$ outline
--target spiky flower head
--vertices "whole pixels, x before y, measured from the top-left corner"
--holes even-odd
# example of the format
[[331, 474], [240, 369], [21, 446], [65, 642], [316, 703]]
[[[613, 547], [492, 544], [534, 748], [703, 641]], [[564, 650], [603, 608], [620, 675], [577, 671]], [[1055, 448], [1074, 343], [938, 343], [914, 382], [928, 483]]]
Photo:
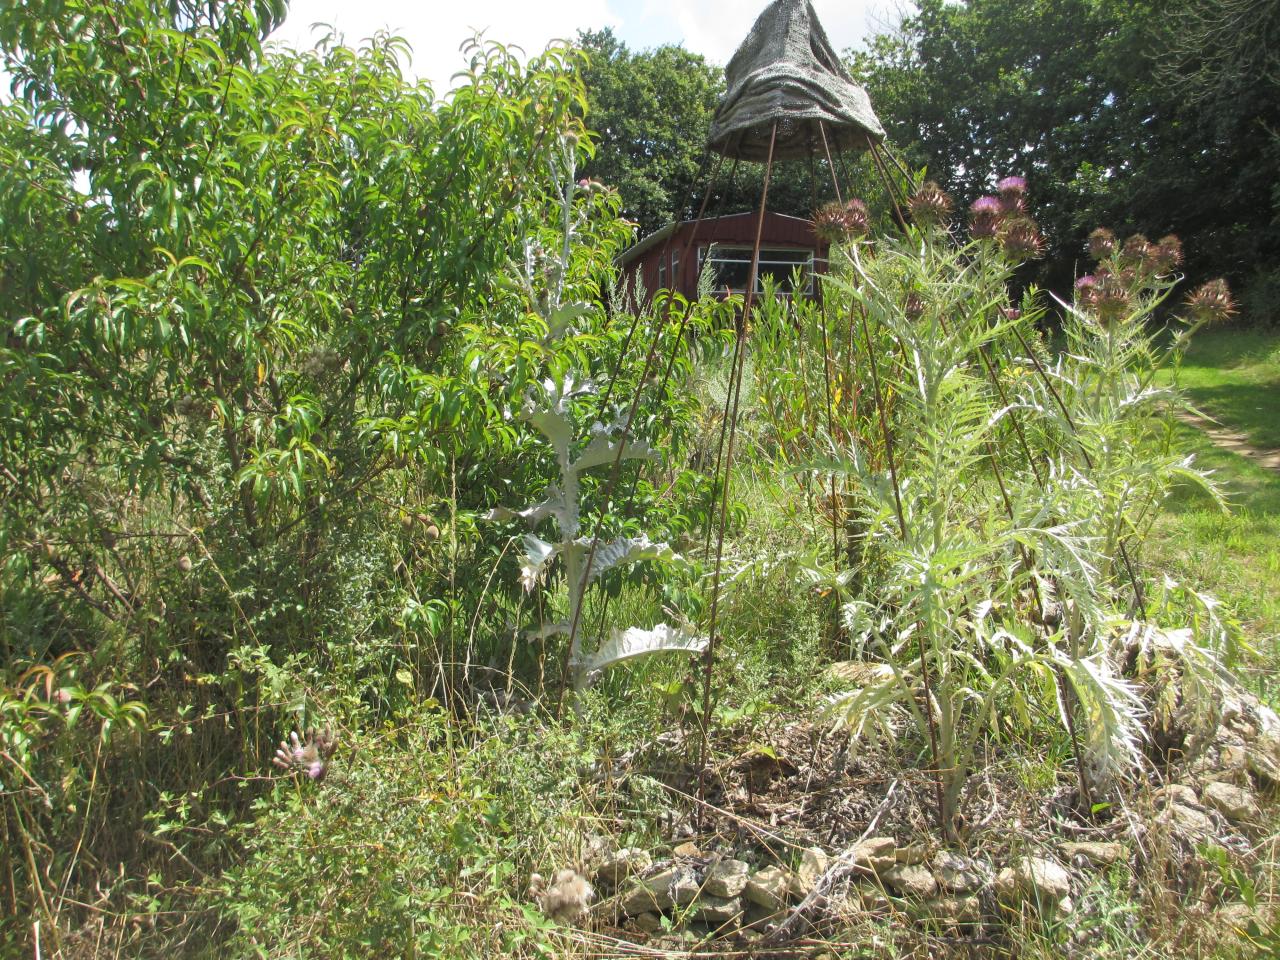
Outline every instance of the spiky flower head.
[[1027, 181], [1021, 176], [1010, 176], [1004, 178], [997, 183], [997, 189], [1003, 211], [1009, 215], [1019, 215], [1026, 211]]
[[1188, 298], [1186, 306], [1196, 321], [1207, 323], [1222, 322], [1227, 320], [1236, 313], [1236, 305], [1232, 297], [1229, 287], [1224, 279], [1219, 278], [1207, 282], [1195, 290]]
[[1003, 207], [1000, 200], [993, 196], [983, 196], [974, 201], [970, 208], [969, 215], [971, 236], [976, 239], [988, 239], [996, 236], [1003, 216]]
[[947, 222], [954, 208], [952, 198], [942, 190], [936, 182], [930, 181], [922, 185], [908, 201], [908, 207], [914, 222], [921, 225], [941, 224]]
[[1000, 241], [1003, 251], [1012, 259], [1019, 262], [1031, 259], [1037, 259], [1044, 254], [1045, 243], [1036, 224], [1027, 218], [1020, 218], [1006, 225], [1000, 234]]
[[1150, 248], [1150, 263], [1154, 272], [1160, 275], [1165, 275], [1172, 272], [1183, 264], [1183, 252], [1180, 240], [1174, 235], [1170, 234], [1164, 237]]
[[1101, 270], [1097, 274], [1081, 276], [1075, 283], [1076, 301], [1078, 307], [1094, 314], [1102, 321], [1106, 322], [1122, 315], [1131, 303], [1129, 288], [1123, 279]]
[[1005, 319], [1012, 322], [1021, 319], [1022, 313], [1020, 308], [1010, 306], [1000, 308], [1000, 312]]
[[324, 779], [328, 771], [329, 762], [337, 747], [337, 742], [328, 728], [318, 731], [313, 729], [306, 731], [305, 738], [300, 738], [297, 730], [290, 733], [289, 741], [281, 741], [272, 763], [285, 770], [300, 770], [310, 779], [318, 782]]
[[1014, 196], [1024, 196], [1027, 191], [1027, 182], [1025, 178], [1020, 176], [1008, 176], [999, 181], [996, 186], [998, 192], [1002, 198]]
[[910, 320], [914, 321], [919, 319], [923, 314], [925, 309], [925, 305], [923, 300], [917, 292], [913, 291], [908, 293], [904, 307], [905, 316]]
[[814, 228], [818, 236], [827, 243], [843, 242], [852, 238], [865, 235], [869, 228], [869, 214], [865, 203], [859, 199], [854, 198], [842, 204], [838, 202], [828, 203], [818, 210], [814, 218]]
[[1124, 242], [1121, 253], [1124, 259], [1132, 263], [1147, 263], [1150, 257], [1151, 243], [1144, 234], [1138, 233], [1127, 238]]
[[1101, 260], [1111, 255], [1115, 251], [1116, 241], [1114, 233], [1105, 227], [1098, 227], [1090, 233], [1087, 243], [1087, 249], [1090, 256], [1095, 260]]

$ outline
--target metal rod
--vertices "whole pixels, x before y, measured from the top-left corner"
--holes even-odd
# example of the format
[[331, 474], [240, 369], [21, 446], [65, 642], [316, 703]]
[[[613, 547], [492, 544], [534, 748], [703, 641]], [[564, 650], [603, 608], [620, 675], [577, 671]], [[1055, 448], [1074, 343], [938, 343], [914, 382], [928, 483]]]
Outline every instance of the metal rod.
[[736, 372], [731, 372], [732, 405], [730, 410], [727, 446], [725, 452], [724, 475], [710, 610], [707, 648], [704, 657], [704, 675], [698, 793], [699, 801], [705, 802], [712, 701], [712, 682], [717, 641], [716, 630], [718, 617], [724, 541], [727, 523], [727, 509], [730, 496], [734, 439], [741, 391], [742, 371], [745, 365], [746, 337], [758, 274], [760, 252], [777, 135], [776, 120], [772, 128], [763, 184], [755, 237], [742, 318], [737, 330], [738, 360]]

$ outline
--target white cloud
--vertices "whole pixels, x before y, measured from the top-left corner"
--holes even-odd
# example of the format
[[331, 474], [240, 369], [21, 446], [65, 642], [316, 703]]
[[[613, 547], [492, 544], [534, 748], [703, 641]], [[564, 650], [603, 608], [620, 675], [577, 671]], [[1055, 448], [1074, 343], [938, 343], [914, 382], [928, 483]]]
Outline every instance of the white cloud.
[[430, 80], [438, 93], [449, 88], [452, 75], [466, 66], [458, 47], [478, 30], [483, 30], [487, 39], [523, 48], [529, 54], [541, 52], [552, 39], [574, 39], [580, 28], [598, 29], [604, 26], [619, 26], [619, 20], [609, 9], [608, 0], [472, 0], [450, 3], [415, 0], [292, 0], [286, 21], [271, 37], [295, 47], [311, 47], [319, 34], [311, 32], [310, 25], [319, 22], [335, 26], [345, 36], [347, 44], [355, 44], [383, 28], [406, 38], [413, 47], [412, 74]]

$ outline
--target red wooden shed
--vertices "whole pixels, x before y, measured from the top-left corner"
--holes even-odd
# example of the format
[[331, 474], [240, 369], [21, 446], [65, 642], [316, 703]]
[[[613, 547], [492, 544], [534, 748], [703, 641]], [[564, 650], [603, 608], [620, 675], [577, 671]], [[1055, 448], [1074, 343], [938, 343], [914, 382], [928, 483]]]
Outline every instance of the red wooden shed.
[[[669, 289], [695, 300], [704, 265], [709, 265], [713, 292], [745, 293], [758, 220], [757, 212], [745, 212], [717, 217], [676, 222], [659, 229], [630, 247], [619, 258], [628, 292], [640, 290], [647, 299], [658, 289]], [[772, 278], [783, 292], [791, 295], [793, 276], [798, 268], [801, 274], [800, 294], [813, 295], [816, 289], [812, 278], [815, 272], [825, 272], [828, 245], [816, 237], [811, 220], [766, 211], [764, 219], [756, 293], [761, 293], [765, 278]]]

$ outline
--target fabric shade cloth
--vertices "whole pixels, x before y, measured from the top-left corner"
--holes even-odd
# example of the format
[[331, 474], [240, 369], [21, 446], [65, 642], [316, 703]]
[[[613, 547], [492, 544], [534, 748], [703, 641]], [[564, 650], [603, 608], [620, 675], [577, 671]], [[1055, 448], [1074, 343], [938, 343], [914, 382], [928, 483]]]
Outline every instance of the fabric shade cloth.
[[778, 123], [774, 159], [791, 159], [823, 154], [822, 133], [831, 151], [866, 150], [886, 136], [865, 91], [854, 82], [835, 53], [809, 0], [775, 0], [761, 14], [726, 69], [727, 90], [712, 120], [709, 148], [727, 157], [755, 161], [767, 160], [773, 127]]

